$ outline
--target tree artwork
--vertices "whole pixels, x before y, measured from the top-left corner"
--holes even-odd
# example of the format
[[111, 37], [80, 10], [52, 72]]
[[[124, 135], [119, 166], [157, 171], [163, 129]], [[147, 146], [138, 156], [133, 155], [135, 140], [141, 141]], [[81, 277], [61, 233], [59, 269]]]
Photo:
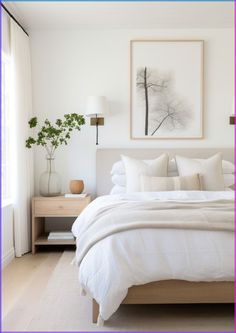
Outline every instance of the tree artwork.
[[154, 136], [162, 128], [168, 131], [172, 131], [180, 128], [184, 129], [188, 124], [192, 117], [191, 109], [184, 100], [179, 97], [175, 92], [173, 88], [173, 79], [170, 74], [162, 73], [158, 70], [146, 67], [141, 67], [137, 69], [136, 83], [137, 93], [143, 104], [144, 116], [144, 132], [145, 136]]

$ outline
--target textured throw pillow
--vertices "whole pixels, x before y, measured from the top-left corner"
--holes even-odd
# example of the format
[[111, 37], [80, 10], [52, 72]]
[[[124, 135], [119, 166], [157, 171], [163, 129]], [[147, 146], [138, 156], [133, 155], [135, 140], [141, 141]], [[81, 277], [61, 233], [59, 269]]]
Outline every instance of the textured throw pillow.
[[152, 177], [144, 175], [141, 175], [140, 177], [141, 191], [147, 192], [166, 191], [178, 191], [182, 190], [189, 191], [197, 191], [201, 190], [201, 184], [200, 179], [198, 174], [194, 174], [194, 175], [179, 177]]
[[127, 193], [138, 192], [141, 190], [140, 185], [140, 175], [142, 174], [150, 176], [154, 176], [165, 177], [167, 176], [168, 164], [168, 156], [167, 154], [163, 154], [148, 164], [141, 160], [139, 160], [122, 155], [121, 157], [125, 167], [126, 177], [126, 191]]
[[180, 176], [186, 176], [197, 173], [200, 175], [201, 185], [202, 190], [211, 191], [219, 191], [224, 190], [224, 180], [222, 170], [222, 158], [220, 153], [219, 153], [209, 158], [204, 160], [199, 160], [187, 158], [186, 157], [176, 156], [176, 161], [178, 172]]
[[[122, 193], [126, 193], [126, 176], [124, 175], [113, 175], [112, 177], [112, 181], [115, 186], [114, 185], [113, 190], [115, 192], [110, 194]], [[234, 181], [234, 175], [232, 174], [225, 174], [223, 175], [224, 181], [224, 185], [225, 191], [228, 187], [229, 188], [234, 186], [235, 179]], [[178, 177], [177, 175], [173, 173], [173, 174], [171, 177], [168, 172], [168, 177], [170, 178], [174, 177]]]

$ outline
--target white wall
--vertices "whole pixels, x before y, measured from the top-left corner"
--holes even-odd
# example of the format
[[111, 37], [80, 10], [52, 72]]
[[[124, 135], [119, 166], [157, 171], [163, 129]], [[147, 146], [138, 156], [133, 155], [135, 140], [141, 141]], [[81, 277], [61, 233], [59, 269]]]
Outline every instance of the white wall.
[[7, 204], [2, 206], [2, 238], [1, 242], [2, 250], [2, 259], [1, 257], [2, 262], [2, 266], [3, 268], [12, 261], [15, 256], [13, 241], [13, 208], [11, 204]]
[[[33, 99], [34, 113], [42, 119], [46, 117], [53, 119], [61, 117], [66, 113], [77, 112], [83, 114], [85, 111], [86, 99], [88, 95], [104, 95], [108, 97], [110, 104], [110, 114], [105, 117], [105, 126], [100, 128], [99, 148], [110, 147], [222, 147], [233, 147], [233, 135], [234, 127], [229, 125], [229, 115], [232, 111], [233, 87], [233, 29], [197, 30], [170, 30], [103, 30], [95, 31], [91, 30], [83, 31], [62, 30], [48, 31], [30, 31], [32, 55], [33, 87]], [[205, 71], [205, 95], [204, 110], [205, 138], [201, 140], [131, 141], [129, 137], [129, 39], [163, 39], [168, 38], [175, 39], [205, 39], [205, 55], [204, 59]], [[82, 178], [85, 182], [87, 192], [95, 192], [95, 128], [86, 124], [79, 135], [74, 135], [68, 147], [58, 148], [56, 163], [57, 170], [63, 177], [63, 190], [66, 191], [70, 179], [77, 179]], [[36, 181], [35, 185], [38, 192], [38, 177], [45, 167], [44, 154], [43, 148], [37, 147], [35, 155]]]

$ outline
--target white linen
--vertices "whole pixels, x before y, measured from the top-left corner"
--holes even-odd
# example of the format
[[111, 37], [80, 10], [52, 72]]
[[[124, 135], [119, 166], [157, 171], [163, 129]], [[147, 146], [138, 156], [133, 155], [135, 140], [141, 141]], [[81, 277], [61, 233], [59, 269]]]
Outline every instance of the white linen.
[[[100, 305], [100, 314], [105, 321], [115, 312], [126, 295], [129, 287], [160, 280], [177, 279], [192, 281], [232, 281], [234, 277], [233, 260], [233, 233], [227, 232], [188, 230], [165, 230], [144, 229], [140, 230], [131, 230], [110, 236], [95, 244], [89, 251], [81, 263], [79, 271], [79, 279], [83, 289], [87, 291]], [[228, 191], [217, 192], [199, 191], [176, 191], [172, 192], [152, 192], [148, 193], [142, 192], [130, 194], [110, 195], [97, 198], [85, 209], [73, 224], [72, 230], [78, 241], [80, 235], [90, 219], [100, 210], [118, 202], [127, 201], [148, 201], [152, 200], [188, 202], [200, 202], [213, 201], [221, 199], [230, 200], [234, 199], [234, 192]]]

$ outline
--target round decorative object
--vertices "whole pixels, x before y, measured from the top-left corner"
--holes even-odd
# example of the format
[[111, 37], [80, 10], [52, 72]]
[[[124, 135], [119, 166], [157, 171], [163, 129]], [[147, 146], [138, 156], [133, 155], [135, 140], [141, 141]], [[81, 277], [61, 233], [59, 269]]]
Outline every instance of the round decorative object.
[[82, 193], [84, 189], [84, 185], [83, 180], [71, 180], [70, 183], [70, 190], [72, 194], [80, 194]]

